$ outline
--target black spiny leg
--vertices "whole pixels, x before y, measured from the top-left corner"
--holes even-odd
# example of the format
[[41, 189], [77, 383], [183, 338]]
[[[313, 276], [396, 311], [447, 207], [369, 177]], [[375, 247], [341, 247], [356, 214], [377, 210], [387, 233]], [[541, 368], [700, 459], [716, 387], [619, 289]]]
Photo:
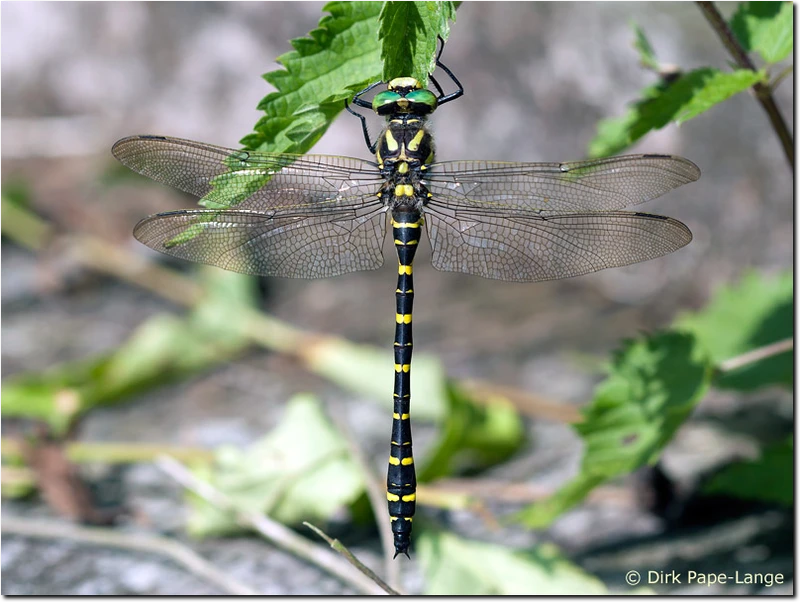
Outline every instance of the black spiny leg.
[[464, 92], [463, 86], [451, 71], [440, 60], [444, 49], [445, 43], [443, 39], [439, 37], [441, 44], [439, 52], [436, 61], [436, 66], [444, 71], [458, 88], [458, 90], [448, 95], [444, 95], [443, 90], [431, 75], [431, 79], [440, 95], [438, 99], [438, 104], [441, 105], [445, 103], [456, 99], [462, 96]]
[[[355, 111], [350, 107], [348, 101], [345, 99], [345, 109], [350, 113], [360, 119], [363, 133], [366, 143], [371, 153], [374, 154], [377, 146], [377, 140], [374, 144], [370, 139], [367, 124], [366, 117], [362, 114]], [[352, 103], [360, 107], [371, 109], [372, 105], [371, 103], [362, 99], [361, 96], [362, 96], [384, 82], [378, 82], [371, 84], [353, 96]]]

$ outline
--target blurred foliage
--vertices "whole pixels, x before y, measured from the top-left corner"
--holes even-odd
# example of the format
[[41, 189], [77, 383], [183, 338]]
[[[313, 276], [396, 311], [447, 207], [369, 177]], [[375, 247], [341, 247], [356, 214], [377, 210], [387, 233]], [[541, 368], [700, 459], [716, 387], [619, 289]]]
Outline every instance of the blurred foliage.
[[[737, 284], [721, 287], [703, 311], [680, 314], [674, 323], [676, 328], [693, 334], [717, 364], [747, 351], [793, 337], [794, 325], [794, 302], [793, 273], [788, 271], [772, 276], [767, 276], [755, 271], [747, 271]], [[789, 388], [793, 387], [794, 353], [786, 352], [759, 361], [721, 375], [715, 382], [716, 387], [749, 391], [773, 384]]]
[[785, 59], [793, 50], [793, 2], [772, 2], [744, 2], [740, 4], [730, 23], [731, 28], [739, 41], [747, 52], [757, 52], [767, 64], [773, 64]]
[[[282, 420], [270, 433], [246, 449], [224, 446], [218, 449], [214, 464], [195, 466], [195, 475], [225, 493], [239, 510], [266, 514], [284, 523], [298, 525], [305, 520], [313, 521], [330, 519], [342, 506], [354, 502], [363, 492], [363, 479], [357, 466], [349, 456], [347, 445], [341, 434], [331, 425], [318, 400], [309, 395], [298, 395], [287, 403]], [[242, 527], [234, 517], [210, 505], [193, 494], [189, 494], [191, 513], [188, 520], [188, 531], [195, 536], [215, 536], [241, 531]]]
[[679, 76], [673, 81], [663, 81], [641, 90], [641, 96], [622, 117], [605, 119], [599, 122], [597, 136], [589, 143], [588, 152], [592, 158], [618, 154], [652, 130], [660, 129], [672, 122], [679, 124], [696, 116], [738, 93], [748, 89], [754, 84], [765, 79], [765, 73], [746, 70], [738, 70], [730, 73], [711, 68], [701, 68]]
[[641, 66], [652, 71], [658, 72], [660, 66], [656, 58], [654, 49], [640, 26], [634, 22], [631, 22], [630, 25], [634, 31], [635, 36], [634, 47], [639, 52], [640, 62]]
[[15, 207], [24, 209], [29, 207], [32, 193], [31, 184], [28, 180], [18, 177], [11, 177], [3, 181], [2, 192], [4, 205], [6, 202]]
[[[644, 88], [623, 116], [601, 120], [597, 126], [597, 134], [588, 146], [588, 155], [593, 158], [620, 153], [652, 130], [660, 129], [673, 122], [679, 124], [688, 121], [759, 82], [769, 83], [769, 70], [752, 71], [744, 69], [725, 71], [711, 67], [702, 67], [685, 73], [672, 67], [662, 67], [644, 31], [637, 24], [632, 24], [635, 36], [634, 45], [639, 54], [641, 65], [659, 76], [659, 81]], [[793, 48], [792, 4], [788, 2], [749, 2], [740, 4], [729, 25], [746, 51], [758, 52], [769, 66], [786, 58]]]
[[207, 296], [192, 313], [183, 318], [166, 315], [154, 316], [139, 328], [130, 339], [114, 351], [90, 359], [64, 363], [41, 373], [25, 374], [4, 380], [2, 386], [3, 416], [36, 418], [45, 421], [57, 432], [64, 432], [76, 417], [96, 407], [116, 402], [159, 386], [183, 379], [229, 359], [243, 350], [249, 342], [232, 327], [232, 318], [244, 307], [250, 307], [254, 302], [254, 281], [241, 275], [209, 269], [205, 271]]
[[544, 527], [564, 511], [583, 500], [594, 487], [610, 479], [655, 462], [676, 431], [703, 397], [710, 386], [712, 370], [706, 356], [692, 337], [683, 333], [667, 332], [626, 341], [614, 355], [607, 379], [596, 388], [592, 401], [584, 410], [585, 419], [574, 427], [586, 446], [579, 475], [546, 500], [533, 504], [517, 516], [530, 527]]
[[[737, 285], [720, 287], [705, 309], [679, 316], [671, 330], [625, 341], [615, 353], [576, 430], [586, 446], [579, 474], [551, 497], [526, 508], [516, 517], [530, 527], [543, 527], [582, 501], [595, 486], [654, 462], [712, 385], [745, 392], [769, 385], [792, 386], [792, 353], [783, 353], [723, 374], [718, 368], [722, 361], [793, 335], [793, 278], [789, 272], [772, 277], [749, 271]], [[379, 79], [409, 74], [423, 81], [432, 67], [438, 37], [446, 38], [455, 9], [451, 2], [330, 2], [316, 30], [292, 42], [293, 50], [277, 59], [284, 68], [263, 77], [277, 89], [258, 106], [266, 114], [242, 143], [252, 150], [305, 153], [320, 138], [354, 92]], [[205, 271], [207, 298], [184, 319], [157, 315], [112, 353], [3, 381], [3, 415], [39, 418], [61, 432], [81, 413], [207, 369], [241, 352], [250, 342], [237, 318], [254, 307], [252, 279], [215, 270]], [[243, 510], [263, 512], [292, 525], [308, 520], [329, 520], [345, 505], [356, 515], [363, 511], [363, 476], [351, 458], [345, 442], [314, 397], [298, 396], [288, 403], [280, 425], [248, 449], [220, 448], [213, 463], [195, 461], [195, 473], [223, 491]], [[438, 439], [431, 444], [419, 481], [478, 471], [506, 460], [524, 444], [523, 422], [514, 407], [500, 396], [477, 403], [446, 377], [438, 359], [423, 354], [414, 358], [414, 418], [438, 422]], [[605, 593], [604, 585], [561, 557], [551, 545], [523, 551], [460, 539], [451, 534], [428, 529], [418, 538], [417, 547], [427, 578], [428, 594]], [[727, 71], [706, 67], [683, 73], [662, 69], [644, 32], [634, 25], [641, 65], [659, 73], [660, 81], [646, 88], [625, 116], [601, 122], [589, 152], [593, 157], [618, 152], [654, 129], [690, 119], [769, 76], [769, 71]], [[388, 405], [393, 362], [390, 355], [334, 338], [319, 338], [293, 351], [315, 372], [348, 389]], [[759, 461], [730, 464], [709, 483], [705, 491], [792, 505], [792, 439], [765, 449]], [[744, 3], [730, 22], [744, 48], [759, 54], [768, 66], [787, 57], [792, 48], [790, 3]], [[220, 535], [241, 529], [233, 518], [192, 497], [189, 527], [194, 536]]]
[[[516, 551], [503, 546], [462, 539], [452, 534], [428, 529], [419, 537], [417, 547], [426, 580], [425, 595], [599, 595], [609, 593], [603, 583], [563, 557], [553, 544], [542, 544], [532, 549]], [[642, 588], [634, 593], [644, 593]]]
[[760, 457], [757, 461], [737, 462], [729, 465], [719, 472], [713, 478], [704, 488], [703, 493], [711, 495], [722, 494], [743, 499], [754, 500], [777, 503], [789, 508], [793, 507], [794, 497], [794, 468], [793, 437], [764, 448]]
[[447, 411], [436, 442], [427, 452], [427, 459], [419, 473], [419, 480], [424, 482], [451, 475], [477, 471], [504, 461], [518, 451], [524, 442], [525, 434], [521, 419], [514, 407], [501, 397], [488, 400], [479, 406], [453, 382], [446, 386]]
[[[344, 340], [331, 338], [316, 343], [304, 352], [308, 365], [314, 372], [347, 389], [375, 400], [389, 410], [393, 407], [392, 395], [387, 395], [387, 383], [391, 383], [394, 375], [394, 361], [391, 354], [377, 352], [375, 347], [355, 344]], [[435, 421], [442, 421], [447, 415], [449, 403], [444, 370], [439, 360], [430, 354], [415, 353], [413, 361], [413, 378], [411, 384], [411, 399], [424, 401], [413, 406], [414, 420]]]

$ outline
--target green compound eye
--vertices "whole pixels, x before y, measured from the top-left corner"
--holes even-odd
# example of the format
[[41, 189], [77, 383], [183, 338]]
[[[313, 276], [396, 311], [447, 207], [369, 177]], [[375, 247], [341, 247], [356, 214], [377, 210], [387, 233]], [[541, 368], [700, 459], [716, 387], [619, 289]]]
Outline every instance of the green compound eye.
[[435, 110], [438, 104], [438, 100], [436, 95], [428, 89], [417, 89], [419, 90], [414, 90], [406, 94], [406, 98], [412, 103], [426, 106], [430, 108], [429, 113]]
[[372, 107], [375, 112], [381, 114], [384, 112], [386, 107], [394, 104], [403, 97], [399, 94], [392, 91], [384, 91], [379, 93], [373, 98]]

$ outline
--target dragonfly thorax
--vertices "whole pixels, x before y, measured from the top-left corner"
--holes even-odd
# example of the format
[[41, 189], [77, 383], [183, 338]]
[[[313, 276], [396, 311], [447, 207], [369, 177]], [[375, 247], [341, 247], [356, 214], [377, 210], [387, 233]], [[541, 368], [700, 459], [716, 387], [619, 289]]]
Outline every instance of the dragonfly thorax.
[[403, 115], [391, 118], [378, 139], [376, 147], [376, 158], [381, 169], [391, 171], [404, 163], [412, 169], [419, 169], [422, 165], [433, 162], [434, 157], [434, 147], [432, 135], [427, 129], [424, 117]]

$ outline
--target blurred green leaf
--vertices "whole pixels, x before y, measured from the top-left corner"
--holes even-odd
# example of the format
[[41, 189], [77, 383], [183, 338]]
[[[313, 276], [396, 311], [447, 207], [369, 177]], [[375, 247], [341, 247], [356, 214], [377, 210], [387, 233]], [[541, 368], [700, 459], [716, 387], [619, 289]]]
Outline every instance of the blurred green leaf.
[[[266, 436], [247, 449], [224, 447], [218, 449], [214, 466], [197, 466], [194, 474], [226, 494], [239, 510], [264, 513], [286, 524], [298, 524], [305, 520], [314, 521], [330, 519], [333, 514], [354, 501], [362, 494], [364, 487], [359, 469], [350, 458], [346, 442], [326, 417], [318, 400], [311, 395], [297, 395], [288, 402], [281, 423]], [[187, 525], [190, 534], [201, 537], [239, 532], [244, 529], [233, 517], [194, 496], [190, 496], [191, 513]]]
[[381, 78], [380, 50], [377, 35], [381, 2], [329, 2], [323, 9], [331, 14], [323, 17], [316, 28], [307, 37], [291, 40], [294, 50], [279, 57], [277, 61], [285, 68], [264, 74], [264, 79], [278, 90], [264, 98], [257, 108], [266, 113], [255, 126], [255, 131], [240, 141], [247, 149], [277, 152], [306, 153], [322, 136], [338, 113], [344, 109], [344, 100], [352, 97], [352, 93]]
[[692, 90], [692, 95], [690, 100], [679, 108], [675, 116], [677, 125], [691, 119], [733, 96], [748, 89], [755, 83], [766, 80], [766, 74], [763, 70], [756, 72], [744, 69], [728, 73], [714, 70], [705, 73], [706, 70], [698, 70], [687, 73], [670, 87], [674, 89], [675, 95], [662, 99], [663, 104], [656, 101], [656, 106], [652, 109], [656, 111], [663, 107], [666, 111], [676, 105], [684, 90]]
[[427, 453], [425, 464], [419, 475], [419, 481], [428, 481], [456, 473], [479, 470], [503, 461], [517, 451], [524, 441], [525, 434], [522, 422], [513, 405], [500, 398], [479, 405], [452, 383], [447, 386], [447, 408], [438, 440]]
[[530, 550], [515, 551], [505, 547], [460, 538], [450, 533], [426, 530], [418, 538], [417, 550], [425, 574], [426, 584], [425, 595], [599, 595], [608, 593], [603, 583], [563, 557], [553, 544], [542, 544]]
[[653, 49], [649, 41], [641, 27], [632, 21], [631, 25], [635, 35], [634, 48], [638, 51], [641, 65], [646, 68], [657, 72], [659, 69], [659, 64], [657, 60]]
[[726, 467], [716, 474], [704, 488], [703, 493], [708, 495], [721, 494], [747, 499], [778, 503], [790, 508], [794, 502], [794, 467], [793, 440], [791, 437], [786, 440], [768, 447], [764, 449], [760, 458], [755, 461], [734, 463]]
[[[364, 395], [379, 402], [390, 410], [394, 406], [390, 388], [394, 377], [394, 361], [391, 353], [376, 353], [374, 347], [358, 345], [341, 339], [329, 338], [314, 344], [305, 352], [305, 358], [312, 371], [347, 389]], [[411, 383], [411, 411], [413, 420], [442, 421], [449, 405], [444, 371], [439, 361], [433, 356], [422, 353], [414, 355]]]
[[113, 352], [89, 359], [66, 363], [43, 372], [15, 376], [4, 381], [2, 386], [3, 416], [23, 416], [45, 420], [57, 431], [64, 430], [76, 416], [97, 406], [114, 403], [127, 397], [185, 377], [229, 359], [244, 349], [249, 341], [242, 335], [236, 335], [235, 316], [253, 302], [253, 282], [250, 278], [218, 270], [204, 272], [208, 281], [206, 298], [188, 318], [181, 319], [166, 315], [156, 316], [147, 321], [121, 346]]
[[679, 124], [693, 118], [734, 95], [747, 89], [757, 82], [765, 80], [766, 74], [762, 71], [739, 70], [732, 72], [724, 72], [711, 68], [702, 68], [681, 75], [673, 81], [660, 83], [646, 88], [642, 91], [642, 98], [636, 101], [622, 117], [601, 120], [598, 124], [598, 133], [588, 146], [589, 156], [593, 158], [617, 154], [652, 130], [660, 129], [672, 122]]
[[586, 444], [580, 474], [548, 499], [531, 505], [517, 517], [530, 527], [546, 527], [557, 515], [580, 502], [592, 488], [612, 478], [632, 471], [641, 466], [654, 463], [663, 449], [708, 390], [711, 378], [711, 365], [701, 346], [689, 334], [666, 332], [626, 342], [614, 355], [608, 378], [597, 387], [591, 404], [584, 409], [585, 420], [573, 426]]
[[30, 181], [23, 177], [16, 175], [3, 182], [2, 189], [3, 197], [5, 201], [18, 208], [29, 209], [31, 204], [32, 190]]
[[446, 40], [449, 35], [449, 21], [454, 21], [456, 12], [453, 2], [415, 1], [385, 1], [379, 17], [380, 24], [378, 34], [381, 45], [381, 58], [383, 62], [382, 81], [389, 81], [397, 77], [412, 77], [425, 84], [428, 80], [428, 75], [435, 69], [435, 58], [439, 37]]
[[732, 18], [730, 24], [733, 31], [739, 41], [748, 52], [758, 52], [766, 63], [770, 64], [779, 62], [788, 56], [792, 52], [793, 46], [793, 2], [769, 2], [744, 2], [740, 3], [737, 11]]
[[[718, 363], [759, 347], [785, 339], [793, 337], [793, 305], [794, 301], [793, 276], [790, 270], [773, 276], [767, 276], [755, 271], [749, 271], [742, 276], [738, 284], [721, 287], [702, 311], [680, 314], [673, 325], [677, 329], [692, 333], [707, 351], [714, 362]], [[715, 386], [747, 391], [774, 384], [791, 387], [793, 383], [793, 352], [786, 352], [748, 365], [723, 375], [715, 381]]]

